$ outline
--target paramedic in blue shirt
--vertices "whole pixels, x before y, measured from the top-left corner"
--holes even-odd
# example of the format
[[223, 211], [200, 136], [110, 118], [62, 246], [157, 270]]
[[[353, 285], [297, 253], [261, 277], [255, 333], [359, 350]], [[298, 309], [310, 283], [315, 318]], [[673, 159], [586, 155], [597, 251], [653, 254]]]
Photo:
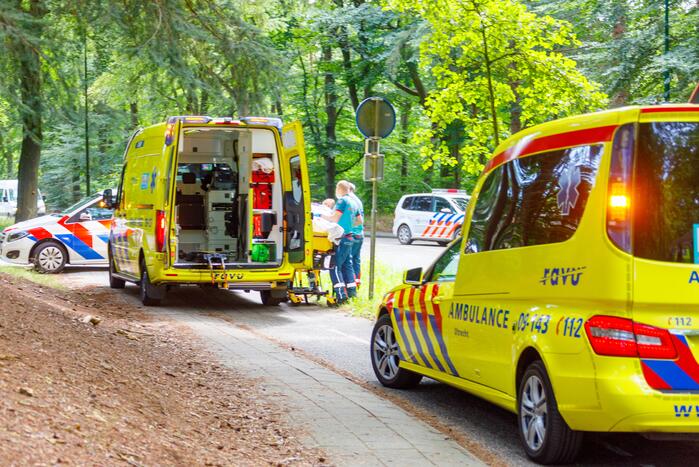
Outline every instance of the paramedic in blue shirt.
[[359, 211], [357, 206], [349, 196], [350, 187], [348, 182], [343, 180], [337, 183], [335, 212], [331, 215], [321, 216], [326, 220], [336, 223], [342, 227], [344, 232], [336, 251], [335, 257], [336, 261], [335, 268], [330, 270], [330, 274], [338, 303], [342, 303], [356, 296], [356, 286], [351, 255], [354, 241], [352, 230], [356, 222], [361, 222]]
[[361, 253], [364, 237], [364, 226], [363, 222], [364, 216], [363, 204], [359, 197], [355, 194], [356, 186], [350, 182], [349, 185], [350, 187], [349, 196], [355, 203], [358, 209], [358, 211], [361, 217], [361, 222], [355, 225], [352, 230], [354, 243], [352, 247], [352, 252], [351, 254], [353, 269], [355, 277], [355, 282], [358, 288], [361, 283]]

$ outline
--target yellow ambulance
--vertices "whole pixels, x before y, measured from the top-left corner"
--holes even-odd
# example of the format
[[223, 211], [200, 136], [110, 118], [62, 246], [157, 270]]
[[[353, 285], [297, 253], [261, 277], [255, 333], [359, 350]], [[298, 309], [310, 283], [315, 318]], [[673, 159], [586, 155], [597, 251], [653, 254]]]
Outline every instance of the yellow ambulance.
[[309, 184], [302, 129], [299, 122], [283, 125], [280, 119], [252, 117], [237, 119], [200, 116], [175, 116], [165, 122], [136, 131], [127, 144], [119, 187], [116, 195], [107, 189], [103, 197], [115, 209], [108, 245], [110, 287], [122, 289], [127, 281], [139, 284], [144, 305], [158, 305], [171, 285], [206, 284], [218, 287], [259, 292], [264, 304], [277, 304], [287, 299], [287, 286], [296, 268], [310, 268], [312, 259], [311, 246], [312, 233]]
[[583, 432], [633, 432], [666, 436], [677, 433], [699, 433], [699, 104], [623, 108], [558, 120], [524, 130], [504, 141], [496, 150], [476, 185], [463, 226], [463, 234], [424, 272], [420, 269], [407, 271], [403, 284], [388, 292], [380, 306], [371, 341], [371, 360], [379, 382], [393, 388], [414, 387], [424, 375], [460, 388], [516, 413], [521, 442], [529, 458], [544, 464], [573, 462], [580, 448]]

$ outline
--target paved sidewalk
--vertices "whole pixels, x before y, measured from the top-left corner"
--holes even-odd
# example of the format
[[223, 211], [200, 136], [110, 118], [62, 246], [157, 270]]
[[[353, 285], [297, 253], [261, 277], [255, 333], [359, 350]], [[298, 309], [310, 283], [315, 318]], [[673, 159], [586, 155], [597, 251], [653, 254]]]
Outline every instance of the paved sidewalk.
[[196, 313], [159, 309], [156, 314], [160, 316], [164, 314], [181, 323], [188, 325], [226, 365], [253, 377], [260, 378], [266, 391], [279, 395], [281, 404], [288, 407], [292, 425], [297, 424], [306, 432], [299, 435], [307, 446], [321, 448], [329, 457], [329, 462], [339, 465], [378, 465], [420, 466], [427, 465], [484, 465], [466, 450], [436, 430], [409, 415], [392, 403], [351, 382], [324, 367], [299, 356], [269, 341], [220, 319]]

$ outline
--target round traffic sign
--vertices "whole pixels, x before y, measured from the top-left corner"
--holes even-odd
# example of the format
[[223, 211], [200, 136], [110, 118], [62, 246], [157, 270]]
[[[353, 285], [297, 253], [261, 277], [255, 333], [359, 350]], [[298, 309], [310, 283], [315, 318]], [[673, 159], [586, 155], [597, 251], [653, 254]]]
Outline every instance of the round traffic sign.
[[382, 97], [370, 97], [361, 102], [358, 107], [356, 113], [356, 122], [359, 132], [366, 138], [384, 138], [391, 134], [396, 125], [396, 113], [392, 104], [386, 99]]

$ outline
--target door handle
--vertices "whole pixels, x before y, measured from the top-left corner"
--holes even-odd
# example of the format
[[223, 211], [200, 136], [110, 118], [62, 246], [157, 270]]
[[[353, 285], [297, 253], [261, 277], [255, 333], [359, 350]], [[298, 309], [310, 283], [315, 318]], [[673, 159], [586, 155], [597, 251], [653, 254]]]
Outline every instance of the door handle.
[[443, 299], [441, 298], [443, 297], [436, 297], [431, 301], [436, 304], [437, 304], [441, 303]]

